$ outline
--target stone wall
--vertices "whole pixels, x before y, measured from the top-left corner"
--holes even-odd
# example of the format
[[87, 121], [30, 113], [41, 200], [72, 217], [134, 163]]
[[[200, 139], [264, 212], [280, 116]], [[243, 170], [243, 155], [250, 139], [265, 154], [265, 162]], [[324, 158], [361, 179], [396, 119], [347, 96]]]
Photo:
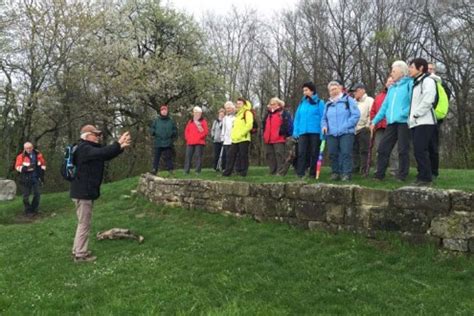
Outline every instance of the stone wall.
[[12, 200], [15, 198], [16, 194], [17, 187], [15, 182], [13, 180], [9, 180], [0, 178], [0, 201]]
[[154, 203], [191, 209], [200, 209], [212, 212], [222, 212], [242, 216], [249, 216], [259, 221], [278, 221], [311, 229], [323, 229], [331, 231], [346, 230], [371, 235], [378, 231], [390, 231], [400, 233], [403, 237], [415, 242], [431, 242], [450, 250], [474, 253], [474, 193], [451, 190], [437, 190], [429, 188], [405, 187], [391, 191], [380, 190], [351, 185], [307, 184], [302, 182], [257, 184], [242, 182], [177, 179], [166, 179], [144, 173], [139, 180], [138, 192]]

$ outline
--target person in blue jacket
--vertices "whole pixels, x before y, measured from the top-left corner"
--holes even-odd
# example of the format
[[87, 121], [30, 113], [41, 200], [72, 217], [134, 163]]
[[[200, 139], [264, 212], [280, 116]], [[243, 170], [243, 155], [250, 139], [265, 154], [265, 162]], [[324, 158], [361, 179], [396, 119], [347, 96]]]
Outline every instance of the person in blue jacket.
[[302, 85], [304, 95], [300, 102], [296, 111], [293, 126], [293, 138], [298, 139], [297, 166], [296, 171], [298, 177], [302, 177], [305, 175], [308, 165], [307, 161], [309, 155], [309, 165], [310, 169], [309, 174], [310, 177], [315, 177], [316, 172], [315, 170], [321, 139], [321, 118], [324, 112], [324, 103], [317, 94], [315, 85], [311, 82], [307, 82]]
[[329, 94], [330, 96], [323, 114], [321, 123], [322, 131], [326, 136], [332, 170], [331, 180], [335, 180], [350, 181], [352, 173], [352, 155], [355, 133], [355, 129], [360, 117], [360, 112], [358, 108], [356, 100], [341, 91], [344, 89], [338, 81], [331, 81], [328, 85]]
[[398, 140], [398, 153], [399, 165], [397, 177], [398, 181], [404, 181], [408, 175], [409, 171], [409, 150], [410, 132], [408, 126], [408, 119], [410, 108], [413, 85], [413, 79], [408, 76], [408, 65], [403, 61], [395, 61], [392, 65], [391, 77], [395, 81], [389, 89], [380, 109], [372, 121], [370, 128], [373, 134], [376, 124], [386, 117], [387, 126], [377, 151], [378, 155], [376, 173], [374, 179], [381, 181], [385, 176], [385, 174], [389, 161], [390, 153]]

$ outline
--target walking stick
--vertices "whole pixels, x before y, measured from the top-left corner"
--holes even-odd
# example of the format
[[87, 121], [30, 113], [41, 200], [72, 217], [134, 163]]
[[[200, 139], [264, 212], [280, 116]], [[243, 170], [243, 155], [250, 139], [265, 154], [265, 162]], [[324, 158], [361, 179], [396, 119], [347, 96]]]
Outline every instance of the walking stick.
[[221, 148], [218, 161], [216, 168], [219, 171], [223, 171], [222, 168], [222, 159], [224, 147], [224, 144]]
[[320, 146], [320, 150], [318, 159], [316, 167], [316, 179], [319, 179], [320, 172], [323, 160], [324, 150], [326, 141], [325, 136], [322, 141]]
[[373, 132], [371, 129], [370, 135], [370, 139], [369, 148], [366, 165], [365, 173], [365, 177], [368, 177], [372, 158], [372, 152], [374, 144], [375, 136], [374, 130]]

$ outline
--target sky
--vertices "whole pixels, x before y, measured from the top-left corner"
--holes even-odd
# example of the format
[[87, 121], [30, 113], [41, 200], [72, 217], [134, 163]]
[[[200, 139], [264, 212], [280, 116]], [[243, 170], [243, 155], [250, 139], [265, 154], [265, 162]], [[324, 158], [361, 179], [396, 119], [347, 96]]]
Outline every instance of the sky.
[[224, 14], [229, 11], [232, 5], [236, 6], [238, 8], [254, 8], [259, 12], [266, 16], [271, 16], [273, 12], [283, 9], [290, 9], [294, 7], [298, 0], [164, 0], [163, 3], [170, 3], [174, 8], [185, 11], [195, 16], [195, 18], [200, 19], [205, 12], [209, 11], [213, 11], [218, 14]]

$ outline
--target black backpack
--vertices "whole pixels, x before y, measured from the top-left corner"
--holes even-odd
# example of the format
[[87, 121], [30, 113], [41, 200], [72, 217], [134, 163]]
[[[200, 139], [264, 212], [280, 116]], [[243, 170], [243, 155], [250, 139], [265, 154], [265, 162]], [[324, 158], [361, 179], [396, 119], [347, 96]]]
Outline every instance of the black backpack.
[[72, 144], [67, 146], [64, 151], [64, 156], [60, 170], [62, 177], [66, 180], [71, 182], [75, 179], [77, 172], [77, 168], [75, 164], [74, 157], [74, 155], [78, 147], [78, 145], [76, 144]]

